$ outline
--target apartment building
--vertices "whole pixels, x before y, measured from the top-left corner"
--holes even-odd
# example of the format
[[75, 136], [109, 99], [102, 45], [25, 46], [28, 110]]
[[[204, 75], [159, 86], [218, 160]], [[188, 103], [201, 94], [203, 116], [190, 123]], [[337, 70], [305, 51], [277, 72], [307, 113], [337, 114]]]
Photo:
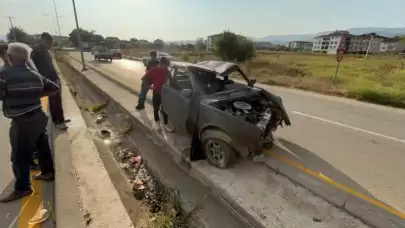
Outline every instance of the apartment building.
[[375, 33], [371, 33], [369, 34], [355, 35], [351, 35], [350, 38], [350, 42], [348, 48], [348, 52], [351, 53], [366, 53], [368, 49], [369, 54], [370, 53], [376, 53], [380, 52], [380, 47], [383, 41], [383, 40], [387, 38], [379, 35]]
[[217, 37], [221, 36], [223, 34], [217, 34], [213, 35], [207, 36], [206, 45], [206, 51], [210, 52], [213, 51], [214, 39]]
[[294, 50], [307, 51], [311, 51], [313, 48], [313, 42], [307, 41], [290, 41], [292, 42], [288, 42], [287, 45], [288, 48]]
[[340, 43], [345, 36], [347, 41], [351, 41], [347, 39], [350, 38], [350, 34], [346, 31], [335, 31], [335, 32], [328, 34], [315, 37], [313, 43], [312, 51], [315, 52], [321, 52], [331, 54], [336, 54], [336, 52], [338, 48]]
[[385, 38], [381, 43], [379, 51], [383, 53], [392, 52], [400, 52], [404, 53], [405, 51], [405, 42], [399, 42], [401, 41], [397, 38]]
[[381, 36], [375, 33], [364, 34], [360, 35], [356, 35], [350, 34], [346, 31], [335, 31], [335, 32], [328, 34], [315, 37], [314, 39], [312, 51], [315, 52], [321, 52], [331, 54], [336, 54], [337, 50], [342, 39], [346, 39], [344, 41], [345, 49], [347, 53], [366, 53], [368, 49], [368, 53], [393, 52], [400, 52], [405, 50], [405, 44], [401, 42], [397, 39]]

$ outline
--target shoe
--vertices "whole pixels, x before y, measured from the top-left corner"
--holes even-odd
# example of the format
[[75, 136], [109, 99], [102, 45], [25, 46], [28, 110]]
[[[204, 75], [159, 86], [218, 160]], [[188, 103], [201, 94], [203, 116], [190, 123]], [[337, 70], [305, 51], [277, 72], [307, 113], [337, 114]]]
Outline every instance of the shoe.
[[173, 127], [170, 126], [170, 124], [163, 124], [163, 126], [164, 130], [170, 133], [174, 131]]
[[23, 191], [15, 191], [15, 190], [8, 195], [3, 198], [0, 199], [0, 203], [6, 203], [20, 199], [24, 197], [32, 194], [33, 192], [34, 191], [30, 188], [29, 190]]
[[58, 129], [64, 131], [68, 129], [68, 126], [64, 123], [59, 123], [61, 124], [57, 124], [56, 127]]
[[137, 105], [136, 107], [136, 111], [137, 109], [139, 111], [144, 109], [146, 107]]
[[64, 123], [67, 124], [65, 123], [70, 123], [71, 121], [71, 119], [65, 119]]
[[45, 174], [39, 173], [41, 174], [35, 175], [33, 177], [34, 180], [43, 181], [54, 181], [54, 173], [49, 173]]
[[160, 123], [160, 121], [155, 121], [154, 129], [157, 131], [163, 130], [162, 129]]

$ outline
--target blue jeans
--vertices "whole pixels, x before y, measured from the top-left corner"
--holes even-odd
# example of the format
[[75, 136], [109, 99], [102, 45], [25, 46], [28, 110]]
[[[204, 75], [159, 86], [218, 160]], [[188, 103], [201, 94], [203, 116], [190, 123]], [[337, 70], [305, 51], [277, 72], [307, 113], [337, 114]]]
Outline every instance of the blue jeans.
[[145, 104], [145, 102], [149, 88], [147, 84], [147, 83], [142, 82], [141, 89], [140, 93], [139, 94], [138, 104], [137, 107], [144, 108]]

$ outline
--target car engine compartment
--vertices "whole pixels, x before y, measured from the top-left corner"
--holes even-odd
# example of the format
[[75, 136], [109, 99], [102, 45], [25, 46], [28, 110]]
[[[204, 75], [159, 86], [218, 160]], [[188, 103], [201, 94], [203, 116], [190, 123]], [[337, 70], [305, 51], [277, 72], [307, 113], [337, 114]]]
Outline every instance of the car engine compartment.
[[259, 93], [258, 94], [247, 96], [249, 97], [243, 97], [227, 100], [220, 101], [217, 107], [221, 110], [236, 117], [240, 118], [250, 123], [254, 124], [258, 127], [263, 130], [267, 130], [272, 115], [277, 115], [277, 106], [273, 102], [269, 101], [266, 97]]

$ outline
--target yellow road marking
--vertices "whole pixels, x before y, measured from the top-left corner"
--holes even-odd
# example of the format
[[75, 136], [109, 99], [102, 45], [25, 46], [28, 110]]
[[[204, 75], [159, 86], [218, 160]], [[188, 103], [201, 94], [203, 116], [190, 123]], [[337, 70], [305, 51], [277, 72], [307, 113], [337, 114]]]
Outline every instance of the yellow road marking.
[[[18, 228], [40, 228], [40, 224], [33, 225], [29, 225], [28, 222], [35, 214], [37, 210], [41, 204], [42, 198], [42, 185], [40, 181], [36, 181], [31, 178], [32, 186], [34, 190], [34, 194], [28, 197], [25, 197], [22, 201], [22, 210], [19, 217], [18, 222]], [[31, 171], [31, 176], [40, 173], [37, 171]]]
[[[42, 201], [42, 185], [40, 181], [37, 181], [33, 179], [32, 178], [33, 175], [36, 175], [40, 172], [36, 171], [32, 171], [30, 172], [32, 187], [34, 190], [34, 194], [30, 196], [26, 197], [24, 197], [21, 204], [20, 215], [18, 219], [18, 228], [40, 228], [39, 224], [34, 225], [30, 225], [29, 226], [28, 221], [33, 217], [40, 206]], [[48, 97], [44, 97], [42, 98], [41, 99], [42, 107], [45, 112], [47, 112], [48, 108]]]
[[366, 201], [371, 204], [384, 210], [389, 213], [393, 214], [403, 219], [405, 219], [405, 214], [399, 211], [394, 208], [387, 205], [377, 200], [371, 198], [348, 187], [342, 184], [336, 182], [332, 179], [322, 174], [307, 168], [300, 164], [286, 157], [276, 153], [269, 150], [264, 153], [278, 160], [288, 164], [295, 167], [308, 174], [314, 177], [322, 180], [327, 183], [332, 185], [344, 191], [353, 196], [357, 197]]

